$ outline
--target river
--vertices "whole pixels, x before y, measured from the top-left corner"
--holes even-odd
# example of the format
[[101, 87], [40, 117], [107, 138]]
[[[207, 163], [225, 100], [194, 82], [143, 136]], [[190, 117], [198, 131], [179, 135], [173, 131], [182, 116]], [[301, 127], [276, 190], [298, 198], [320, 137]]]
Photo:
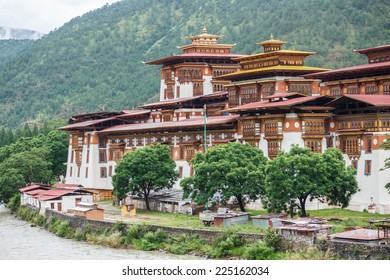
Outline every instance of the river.
[[37, 227], [31, 227], [28, 223], [13, 216], [5, 206], [0, 204], [0, 260], [178, 260], [201, 259], [196, 257], [188, 256], [171, 255], [158, 252], [147, 252], [135, 250], [109, 248], [69, 239], [61, 238], [44, 229]]

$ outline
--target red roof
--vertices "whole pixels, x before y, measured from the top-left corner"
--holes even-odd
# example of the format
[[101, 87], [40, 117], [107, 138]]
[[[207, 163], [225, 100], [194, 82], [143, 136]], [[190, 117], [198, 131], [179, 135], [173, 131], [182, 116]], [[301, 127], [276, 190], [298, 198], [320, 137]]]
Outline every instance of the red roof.
[[322, 97], [323, 96], [306, 96], [304, 97], [300, 97], [287, 100], [270, 102], [271, 101], [263, 101], [250, 103], [232, 108], [233, 109], [229, 109], [226, 111], [230, 111], [234, 112], [236, 111], [257, 110], [261, 110], [270, 108], [281, 107], [289, 107], [294, 105], [301, 104], [306, 102], [315, 100]]
[[49, 189], [34, 189], [36, 190], [26, 191], [25, 193], [32, 196], [35, 196], [47, 191]]
[[103, 122], [116, 119], [114, 118], [116, 117], [109, 117], [111, 118], [107, 118], [92, 120], [85, 121], [83, 122], [75, 123], [58, 128], [61, 130], [68, 130], [75, 129], [88, 128], [97, 124], [103, 123]]
[[378, 236], [378, 230], [364, 229], [355, 229], [357, 230], [348, 231], [340, 233], [330, 235], [331, 238], [347, 239], [360, 240], [376, 240], [383, 239], [384, 235], [383, 231], [379, 231], [379, 239]]
[[155, 108], [159, 108], [165, 106], [179, 105], [179, 104], [191, 101], [197, 100], [201, 100], [206, 99], [204, 100], [215, 98], [226, 96], [228, 93], [225, 91], [221, 92], [217, 92], [209, 94], [198, 96], [192, 97], [188, 97], [172, 99], [165, 100], [158, 102], [142, 105], [137, 107], [144, 108], [151, 108], [149, 109]]
[[[108, 128], [101, 131], [99, 133], [116, 132], [135, 132], [155, 130], [161, 131], [165, 131], [168, 129], [181, 129], [189, 127], [193, 128], [196, 127], [200, 128], [204, 126], [204, 118], [202, 117], [200, 118], [196, 118], [179, 121], [161, 122], [149, 123], [131, 124], [119, 125]], [[238, 115], [234, 115], [232, 116], [227, 116], [207, 117], [206, 124], [207, 127], [221, 125], [237, 121]]]
[[61, 127], [60, 130], [68, 130], [77, 129], [90, 128], [95, 125], [108, 121], [115, 120], [123, 118], [137, 116], [146, 114], [150, 113], [150, 110], [123, 110], [121, 115], [111, 116], [113, 117], [99, 119], [91, 120], [70, 124], [66, 126]]
[[330, 225], [316, 224], [293, 224], [295, 225], [279, 227], [278, 229], [280, 230], [285, 229], [285, 230], [304, 231], [316, 231], [324, 229], [329, 229], [333, 226]]
[[264, 97], [264, 99], [269, 99], [282, 98], [294, 96], [298, 96], [303, 97], [308, 95], [296, 92], [276, 92], [275, 94], [267, 96], [268, 97]]
[[158, 65], [178, 60], [194, 58], [233, 58], [246, 56], [241, 54], [225, 53], [183, 53], [185, 54], [175, 55], [147, 62], [145, 62], [145, 64]]
[[355, 74], [363, 72], [365, 72], [369, 73], [374, 70], [382, 70], [389, 69], [390, 71], [390, 61], [386, 61], [382, 62], [374, 63], [369, 63], [350, 67], [342, 68], [334, 70], [325, 71], [317, 73], [302, 75], [306, 78], [318, 78], [322, 79], [327, 77], [329, 76], [333, 76], [336, 74], [342, 74], [346, 73], [351, 74]]
[[23, 187], [18, 190], [21, 192], [25, 192], [37, 189], [45, 189], [49, 188], [48, 186], [36, 185], [31, 185], [29, 186]]
[[344, 95], [328, 103], [329, 106], [330, 104], [335, 103], [341, 99], [343, 99], [347, 98], [366, 103], [371, 105], [380, 107], [381, 106], [390, 106], [390, 95], [354, 95], [348, 94], [350, 95]]
[[54, 187], [58, 188], [69, 189], [80, 189], [78, 188], [83, 187], [82, 185], [78, 184], [68, 184], [56, 183], [58, 184], [54, 184]]
[[365, 54], [371, 52], [386, 50], [390, 50], [390, 45], [381, 45], [383, 46], [379, 46], [368, 48], [356, 50], [353, 51], [355, 52], [359, 52], [357, 53]]
[[56, 189], [54, 188], [43, 192], [36, 196], [39, 200], [43, 200], [44, 201], [54, 199], [68, 194], [75, 193], [76, 195], [77, 190], [71, 189]]
[[138, 106], [138, 107], [143, 108], [157, 108], [161, 106], [180, 104], [181, 103], [191, 101], [199, 98], [199, 96], [197, 97], [190, 97], [171, 99], [165, 100], [158, 102], [142, 105]]

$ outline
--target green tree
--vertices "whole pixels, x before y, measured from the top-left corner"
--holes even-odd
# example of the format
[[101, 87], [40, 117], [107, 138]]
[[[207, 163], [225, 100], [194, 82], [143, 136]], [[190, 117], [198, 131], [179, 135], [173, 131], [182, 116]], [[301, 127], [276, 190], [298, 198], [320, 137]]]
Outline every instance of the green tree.
[[18, 193], [19, 188], [32, 183], [42, 183], [49, 184], [52, 174], [51, 169], [51, 163], [46, 159], [49, 152], [46, 148], [34, 148], [29, 151], [20, 152], [12, 155], [0, 164], [0, 201], [7, 203], [11, 197]]
[[178, 178], [179, 173], [175, 170], [176, 164], [170, 156], [170, 150], [168, 146], [157, 144], [159, 145], [145, 147], [126, 154], [118, 164], [116, 169], [116, 173], [113, 178], [114, 193], [118, 199], [124, 199], [129, 191], [133, 194], [141, 195], [145, 200], [146, 207], [150, 212], [149, 197], [151, 191], [156, 191], [167, 188], [171, 188]]
[[8, 201], [19, 192], [19, 188], [23, 187], [25, 182], [24, 181], [23, 176], [18, 172], [20, 171], [14, 168], [3, 169], [1, 165], [0, 166], [0, 173], [1, 171], [0, 180], [0, 202], [6, 203], [10, 202]]
[[182, 180], [181, 184], [184, 190], [184, 197], [190, 197], [197, 203], [205, 203], [215, 195], [222, 195], [222, 199], [236, 198], [241, 211], [245, 211], [245, 203], [246, 199], [256, 199], [264, 192], [264, 172], [267, 160], [262, 151], [247, 144], [242, 144], [237, 142], [224, 145], [217, 146], [203, 154], [197, 153], [192, 163], [195, 169], [195, 175]]
[[336, 149], [329, 149], [323, 154], [314, 153], [306, 148], [302, 148], [294, 145], [289, 152], [280, 152], [277, 157], [268, 164], [266, 174], [266, 195], [263, 200], [263, 205], [270, 211], [289, 211], [293, 216], [293, 210], [296, 206], [300, 211], [300, 216], [307, 216], [305, 205], [308, 199], [318, 199], [327, 202], [332, 205], [338, 205], [342, 207], [347, 207], [351, 196], [358, 191], [357, 182], [355, 175], [356, 171], [350, 167], [345, 167], [341, 152]]
[[66, 170], [66, 166], [64, 165], [67, 161], [69, 141], [69, 137], [68, 133], [61, 131], [55, 130], [51, 130], [46, 137], [46, 141], [44, 145], [49, 151], [47, 159], [52, 163], [52, 168], [53, 176], [58, 176], [62, 174], [65, 174]]

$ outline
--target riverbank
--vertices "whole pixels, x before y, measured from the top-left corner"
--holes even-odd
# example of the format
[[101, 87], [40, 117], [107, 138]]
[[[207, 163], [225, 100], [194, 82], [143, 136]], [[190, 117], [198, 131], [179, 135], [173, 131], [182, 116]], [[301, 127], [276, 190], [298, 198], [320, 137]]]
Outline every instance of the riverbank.
[[210, 239], [203, 238], [196, 234], [170, 234], [159, 228], [157, 229], [149, 225], [129, 225], [122, 222], [112, 223], [112, 226], [108, 228], [101, 228], [88, 225], [84, 227], [74, 227], [70, 225], [69, 221], [62, 220], [51, 216], [49, 219], [26, 207], [20, 207], [16, 212], [19, 217], [25, 220], [40, 226], [61, 237], [70, 238], [89, 243], [116, 248], [165, 252], [179, 255], [196, 256], [203, 258], [226, 259], [278, 259], [282, 260], [291, 259], [335, 259], [328, 252], [322, 251], [315, 247], [303, 247], [298, 250], [289, 250], [282, 242], [280, 236], [270, 229], [263, 239], [254, 242], [249, 240], [237, 232], [233, 231], [220, 232], [214, 237]]
[[10, 210], [3, 205], [0, 205], [0, 237], [1, 243], [0, 256], [0, 260], [82, 260], [189, 260], [201, 260], [202, 258], [169, 254], [156, 251], [146, 251], [116, 248], [112, 248], [107, 246], [102, 246], [76, 240], [63, 238], [49, 232], [47, 229], [32, 225], [10, 213]]

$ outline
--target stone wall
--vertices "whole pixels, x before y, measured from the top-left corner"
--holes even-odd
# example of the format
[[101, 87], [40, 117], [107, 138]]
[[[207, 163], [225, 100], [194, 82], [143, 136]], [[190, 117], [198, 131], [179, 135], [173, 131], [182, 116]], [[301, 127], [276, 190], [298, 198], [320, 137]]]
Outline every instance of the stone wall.
[[381, 260], [385, 259], [390, 260], [390, 245], [368, 244], [356, 243], [350, 242], [332, 241], [328, 241], [328, 246], [332, 253], [336, 254], [338, 256], [343, 259], [360, 260]]
[[[54, 217], [60, 220], [69, 222], [70, 225], [75, 228], [83, 228], [89, 226], [95, 229], [106, 229], [110, 228], [115, 225], [115, 222], [107, 221], [91, 220], [80, 217], [73, 216], [65, 214], [55, 211], [51, 210], [47, 210], [45, 214], [47, 218]], [[150, 228], [154, 230], [160, 229], [170, 234], [193, 234], [198, 235], [209, 241], [215, 238], [222, 233], [220, 231], [216, 231], [204, 229], [196, 229], [180, 228], [164, 226], [151, 225]], [[252, 233], [240, 233], [241, 236], [252, 242], [263, 239], [264, 235], [260, 234]]]

